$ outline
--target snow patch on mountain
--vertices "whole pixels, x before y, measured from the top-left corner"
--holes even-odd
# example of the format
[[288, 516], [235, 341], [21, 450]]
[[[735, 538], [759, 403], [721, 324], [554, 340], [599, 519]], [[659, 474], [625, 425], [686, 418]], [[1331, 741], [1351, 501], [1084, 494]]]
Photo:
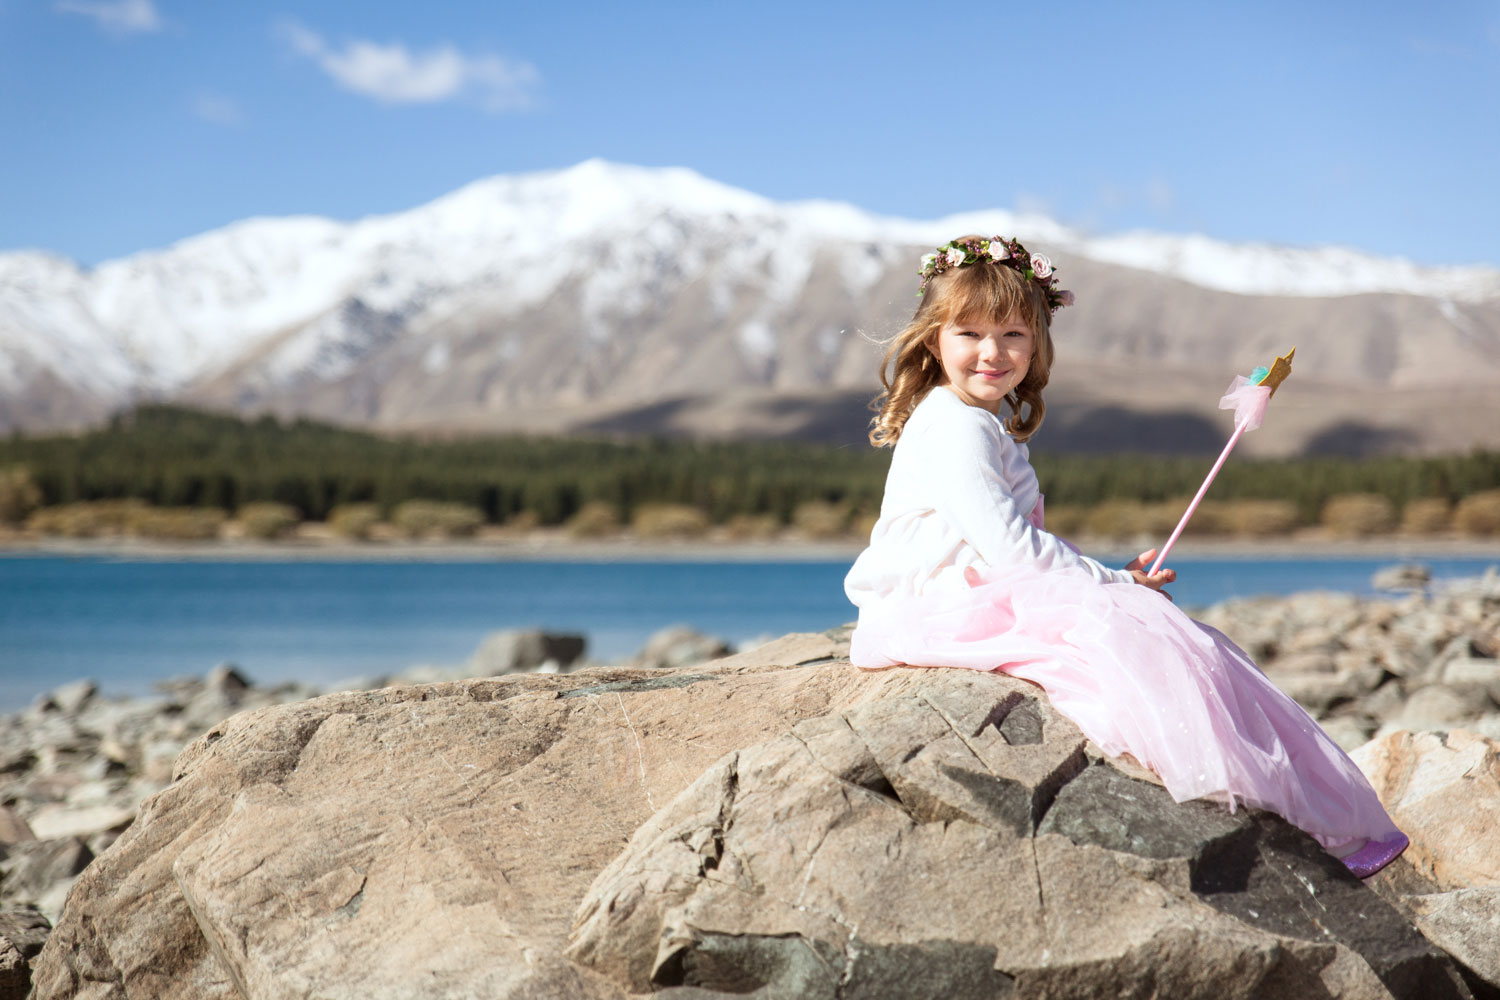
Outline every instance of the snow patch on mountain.
[[962, 233], [1014, 233], [1036, 247], [1170, 276], [1212, 289], [1247, 295], [1336, 296], [1386, 292], [1438, 298], [1445, 316], [1462, 327], [1459, 305], [1500, 298], [1500, 271], [1487, 268], [1434, 268], [1339, 248], [1299, 249], [1145, 232], [1090, 236], [1040, 216], [989, 209], [927, 221], [880, 216], [843, 203], [820, 200], [780, 203], [679, 168], [647, 168], [590, 160], [565, 170], [485, 178], [412, 210], [347, 223], [316, 217], [256, 218], [85, 270], [56, 255], [34, 252], [0, 253], [0, 387], [15, 388], [33, 372], [50, 370], [66, 382], [107, 399], [166, 393], [240, 367], [261, 385], [341, 377], [396, 338], [413, 338], [429, 372], [450, 365], [449, 347], [419, 343], [447, 316], [472, 308], [500, 320], [560, 301], [576, 306], [589, 342], [607, 341], [622, 319], [646, 317], [703, 279], [706, 325], [731, 317], [739, 350], [759, 362], [774, 363], [784, 310], [802, 300], [814, 270], [835, 274], [856, 301], [893, 268], [915, 268], [919, 252]]
[[1180, 236], [1146, 232], [1137, 232], [1083, 240], [1074, 251], [1093, 260], [1171, 275], [1201, 286], [1248, 295], [1279, 295], [1315, 297], [1376, 293], [1393, 293], [1473, 301], [1500, 297], [1500, 271], [1482, 267], [1424, 267], [1402, 258], [1382, 258], [1339, 247], [1301, 249], [1262, 244], [1229, 244], [1198, 235]]

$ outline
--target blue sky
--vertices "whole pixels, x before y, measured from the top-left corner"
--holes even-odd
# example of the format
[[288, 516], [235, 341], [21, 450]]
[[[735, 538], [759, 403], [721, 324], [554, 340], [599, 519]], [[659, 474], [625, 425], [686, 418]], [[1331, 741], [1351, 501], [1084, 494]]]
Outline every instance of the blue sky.
[[0, 249], [46, 248], [89, 264], [173, 241], [247, 216], [311, 213], [346, 219], [412, 207], [485, 175], [567, 166], [592, 156], [645, 165], [680, 165], [777, 199], [829, 198], [912, 218], [990, 207], [1035, 209], [1097, 233], [1138, 227], [1298, 245], [1338, 244], [1430, 263], [1500, 263], [1500, 113], [1500, 3], [1330, 3], [1132, 4], [652, 3], [360, 2], [210, 3], [179, 0], [0, 0]]

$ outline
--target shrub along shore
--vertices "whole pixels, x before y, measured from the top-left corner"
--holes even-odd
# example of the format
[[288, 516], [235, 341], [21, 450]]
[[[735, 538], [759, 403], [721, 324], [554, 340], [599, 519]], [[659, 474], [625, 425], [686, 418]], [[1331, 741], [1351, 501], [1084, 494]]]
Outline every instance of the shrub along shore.
[[[279, 539], [300, 535], [360, 540], [463, 538], [549, 531], [576, 539], [834, 540], [866, 537], [879, 506], [889, 451], [780, 442], [714, 442], [498, 437], [443, 439], [383, 436], [307, 421], [249, 420], [169, 406], [145, 406], [89, 433], [0, 440], [0, 527], [26, 538]], [[1189, 529], [1191, 537], [1259, 539], [1311, 531], [1330, 538], [1431, 537], [1500, 537], [1500, 453], [1477, 451], [1467, 455], [1418, 458], [1244, 460], [1228, 463]], [[1164, 536], [1175, 524], [1210, 463], [1206, 457], [1110, 456], [1042, 453], [1034, 462], [1048, 498], [1048, 526], [1059, 533], [1109, 539]]]

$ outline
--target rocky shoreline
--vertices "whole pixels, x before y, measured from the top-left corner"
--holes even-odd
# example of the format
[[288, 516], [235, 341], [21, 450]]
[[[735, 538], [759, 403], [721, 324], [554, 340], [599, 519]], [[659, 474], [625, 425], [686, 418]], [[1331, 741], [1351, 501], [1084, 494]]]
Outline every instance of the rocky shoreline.
[[[1430, 588], [1419, 573], [1396, 574], [1383, 582], [1412, 589], [1402, 597], [1368, 599], [1324, 592], [1218, 604], [1199, 616], [1243, 645], [1278, 684], [1299, 700], [1368, 771], [1382, 774], [1382, 793], [1433, 805], [1429, 791], [1401, 781], [1392, 755], [1475, 755], [1500, 779], [1500, 661], [1500, 575], [1492, 570], [1483, 577]], [[202, 733], [223, 732], [228, 717], [267, 718], [323, 693], [301, 684], [258, 687], [227, 664], [201, 677], [170, 682], [151, 698], [105, 699], [88, 680], [66, 684], [40, 697], [30, 708], [0, 720], [0, 998], [24, 995], [32, 963], [79, 875], [136, 821], [144, 803], [181, 779], [190, 744], [204, 752]], [[1461, 959], [1463, 976], [1486, 989], [1500, 991], [1500, 952], [1483, 933], [1500, 887], [1500, 864], [1493, 853], [1456, 863], [1446, 850], [1418, 848], [1383, 881], [1383, 893], [1433, 941]], [[531, 677], [571, 673], [585, 665], [580, 637], [511, 632], [491, 636], [468, 663], [445, 675], [432, 669], [392, 678], [371, 678], [360, 686], [392, 691], [327, 697], [387, 701], [441, 696], [477, 682], [454, 680], [515, 674]], [[669, 688], [686, 668], [730, 653], [725, 644], [687, 631], [657, 636], [626, 672], [636, 689], [654, 673]], [[843, 654], [838, 635], [830, 632], [811, 661], [835, 664]], [[610, 691], [612, 668], [587, 672], [605, 679], [579, 690]], [[621, 862], [610, 892], [625, 892], [622, 873], [648, 861]], [[637, 963], [623, 976], [636, 987], [651, 977]], [[715, 740], [703, 764], [740, 745]], [[743, 653], [718, 664], [752, 663], [756, 653]], [[1441, 829], [1444, 817], [1424, 814], [1420, 822]], [[1467, 808], [1451, 791], [1448, 810]], [[766, 647], [772, 659], [785, 641]]]
[[1500, 740], [1500, 573], [1493, 567], [1482, 576], [1431, 587], [1422, 569], [1395, 567], [1377, 576], [1377, 584], [1410, 590], [1401, 598], [1364, 598], [1328, 592], [1310, 592], [1283, 598], [1235, 600], [1213, 606], [1198, 616], [1239, 643], [1278, 685], [1305, 707], [1342, 746], [1349, 750], [1395, 731], [1465, 729]]

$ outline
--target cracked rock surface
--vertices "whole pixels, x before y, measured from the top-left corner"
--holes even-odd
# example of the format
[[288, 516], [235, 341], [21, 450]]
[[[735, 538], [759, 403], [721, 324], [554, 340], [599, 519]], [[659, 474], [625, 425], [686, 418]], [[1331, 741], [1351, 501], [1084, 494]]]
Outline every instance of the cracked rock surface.
[[[231, 716], [185, 749], [167, 787], [143, 803], [138, 819], [81, 874], [34, 968], [35, 998], [485, 997], [608, 1000], [651, 994], [667, 998], [1138, 997], [1469, 997], [1471, 984], [1404, 916], [1279, 817], [1204, 803], [1178, 804], [1131, 762], [1103, 760], [1032, 686], [1000, 676], [941, 670], [858, 671], [848, 665], [843, 633], [793, 636], [712, 664], [673, 669], [600, 669], [350, 692]], [[1432, 920], [1459, 919], [1451, 906]]]
[[823, 635], [793, 635], [744, 655], [685, 670], [596, 669], [567, 674], [534, 674], [336, 694], [231, 716], [189, 745], [178, 758], [170, 784], [143, 802], [137, 820], [80, 875], [33, 970], [34, 996], [165, 1000], [246, 997], [396, 998], [482, 996], [616, 997], [618, 988], [561, 957], [573, 910], [595, 875], [623, 847], [633, 830], [729, 750], [765, 740], [796, 722], [866, 698], [890, 682], [829, 664], [847, 645]]
[[1093, 756], [1078, 730], [1022, 681], [962, 671], [913, 672], [909, 689], [797, 724], [785, 735], [727, 756], [645, 825], [596, 881], [579, 909], [568, 955], [632, 992], [669, 997], [945, 998], [1016, 997], [1456, 997], [1470, 994], [1450, 960], [1307, 836], [1274, 815], [1198, 802], [1176, 805], [1162, 787]]

